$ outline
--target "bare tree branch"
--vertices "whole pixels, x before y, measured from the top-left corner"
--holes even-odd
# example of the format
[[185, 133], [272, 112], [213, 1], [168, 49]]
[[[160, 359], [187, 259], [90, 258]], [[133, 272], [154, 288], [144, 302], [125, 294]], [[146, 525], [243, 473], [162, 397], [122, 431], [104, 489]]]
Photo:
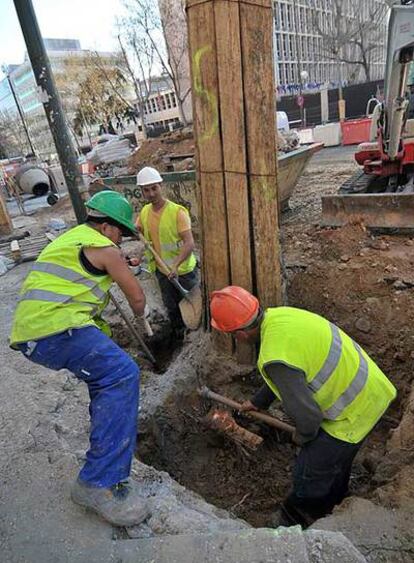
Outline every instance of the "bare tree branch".
[[366, 80], [371, 80], [372, 65], [383, 58], [385, 54], [383, 32], [383, 24], [389, 12], [390, 0], [385, 0], [372, 4], [362, 3], [358, 0], [350, 0], [346, 3], [342, 0], [328, 0], [326, 13], [315, 9], [312, 18], [313, 30], [322, 38], [320, 55], [336, 61], [339, 65], [343, 63], [362, 67]]

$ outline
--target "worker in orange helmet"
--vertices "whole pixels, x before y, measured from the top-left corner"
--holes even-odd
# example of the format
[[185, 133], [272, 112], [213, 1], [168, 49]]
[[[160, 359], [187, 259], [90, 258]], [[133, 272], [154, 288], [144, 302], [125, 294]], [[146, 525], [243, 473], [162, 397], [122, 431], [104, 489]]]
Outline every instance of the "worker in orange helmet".
[[282, 401], [285, 411], [295, 422], [294, 442], [301, 447], [296, 460], [293, 479], [293, 489], [282, 504], [278, 525], [308, 525], [329, 512], [347, 496], [352, 463], [362, 443], [396, 396], [396, 389], [365, 351], [342, 330], [326, 319], [308, 311], [290, 307], [281, 307], [262, 309], [257, 298], [241, 287], [229, 286], [212, 293], [210, 306], [212, 327], [216, 330], [234, 335], [237, 340], [248, 342], [261, 342], [257, 365], [265, 384], [250, 401], [244, 401], [242, 411], [267, 409], [276, 398]]

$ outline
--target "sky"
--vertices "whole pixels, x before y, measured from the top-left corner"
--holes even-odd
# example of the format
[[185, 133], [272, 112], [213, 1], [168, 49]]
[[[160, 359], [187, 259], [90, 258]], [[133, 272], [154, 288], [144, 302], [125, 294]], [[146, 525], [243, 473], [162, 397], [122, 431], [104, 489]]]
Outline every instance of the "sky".
[[[122, 0], [32, 0], [41, 32], [44, 38], [66, 38], [79, 39], [82, 48], [106, 51], [116, 50], [116, 39], [115, 18], [123, 13]], [[24, 55], [26, 48], [14, 6], [13, 0], [0, 0], [0, 67], [4, 64], [17, 64], [23, 62]], [[0, 71], [0, 79], [4, 76]]]

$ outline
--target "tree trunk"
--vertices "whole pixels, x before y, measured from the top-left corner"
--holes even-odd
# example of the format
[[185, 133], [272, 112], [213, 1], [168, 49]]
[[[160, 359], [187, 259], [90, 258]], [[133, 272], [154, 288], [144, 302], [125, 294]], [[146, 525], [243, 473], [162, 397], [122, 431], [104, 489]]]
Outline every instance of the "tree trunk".
[[147, 132], [145, 121], [145, 115], [144, 111], [145, 107], [143, 102], [139, 99], [138, 104], [141, 124], [143, 137], [145, 141], [148, 137]]
[[181, 99], [179, 97], [177, 93], [176, 92], [177, 107], [179, 114], [180, 121], [181, 121], [185, 128], [186, 126], [187, 128], [188, 123], [183, 110], [183, 103]]

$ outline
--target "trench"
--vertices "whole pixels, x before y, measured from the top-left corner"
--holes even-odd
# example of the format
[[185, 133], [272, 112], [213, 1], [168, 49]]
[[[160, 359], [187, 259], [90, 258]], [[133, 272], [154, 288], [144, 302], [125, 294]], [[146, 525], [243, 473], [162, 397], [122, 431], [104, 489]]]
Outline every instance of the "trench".
[[[265, 439], [256, 451], [251, 451], [209, 428], [204, 424], [205, 416], [214, 404], [199, 397], [192, 388], [185, 396], [181, 391], [170, 397], [140, 428], [138, 458], [145, 463], [166, 472], [184, 487], [199, 494], [208, 502], [229, 512], [232, 516], [244, 519], [255, 527], [272, 526], [280, 504], [289, 492], [291, 486], [296, 447], [290, 443], [288, 435], [270, 428], [266, 425], [232, 413], [239, 424]], [[377, 461], [383, 455], [384, 435], [389, 431], [389, 424], [385, 423], [376, 429], [368, 444], [362, 448], [354, 463], [350, 486], [351, 495], [369, 497], [376, 485], [374, 477]], [[247, 397], [254, 393], [254, 387], [243, 382], [241, 386], [243, 395]], [[222, 387], [216, 390], [230, 396], [234, 389], [233, 383], [228, 392]]]
[[[269, 527], [275, 524], [279, 506], [291, 489], [296, 449], [288, 435], [229, 410], [238, 424], [264, 439], [258, 450], [252, 451], [206, 425], [205, 418], [212, 408], [227, 408], [199, 397], [196, 390], [201, 380], [190, 377], [167, 394], [163, 400], [155, 397], [155, 408], [151, 415], [145, 414], [145, 404], [140, 414], [137, 456], [140, 461], [168, 474], [185, 488], [198, 494], [209, 503], [226, 510], [234, 517], [243, 519], [255, 527]], [[159, 328], [156, 340], [151, 342], [151, 349], [163, 367], [155, 372], [131, 343], [130, 336], [122, 325], [116, 327], [116, 339], [137, 361], [141, 368], [141, 388], [148, 394], [156, 396], [159, 388], [167, 381], [175, 381], [185, 362], [181, 354], [190, 349], [203, 385], [205, 382], [210, 389], [239, 401], [252, 396], [262, 382], [254, 370], [241, 378], [237, 368], [233, 374], [227, 365], [221, 365], [213, 351], [204, 350], [202, 355], [188, 343], [184, 347], [170, 342], [167, 328]], [[350, 494], [371, 499], [377, 487], [393, 476], [394, 470], [386, 466], [386, 442], [391, 430], [399, 424], [400, 400], [384, 420], [379, 423], [361, 449], [354, 461], [350, 483]], [[269, 412], [277, 416], [284, 416], [281, 411]]]

